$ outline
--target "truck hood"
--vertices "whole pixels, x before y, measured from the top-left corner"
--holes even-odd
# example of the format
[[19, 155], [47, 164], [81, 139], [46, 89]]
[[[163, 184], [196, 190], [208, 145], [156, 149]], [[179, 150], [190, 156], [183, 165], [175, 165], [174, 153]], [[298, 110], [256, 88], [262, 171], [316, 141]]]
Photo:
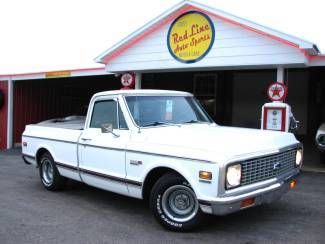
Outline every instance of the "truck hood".
[[281, 148], [299, 143], [296, 139], [293, 134], [289, 133], [271, 131], [267, 131], [256, 129], [238, 128], [204, 124], [190, 124], [179, 126], [167, 126], [141, 129], [140, 133], [136, 132], [131, 137], [130, 149], [165, 155], [195, 159], [214, 162], [223, 162], [261, 155], [261, 154], [278, 152]]

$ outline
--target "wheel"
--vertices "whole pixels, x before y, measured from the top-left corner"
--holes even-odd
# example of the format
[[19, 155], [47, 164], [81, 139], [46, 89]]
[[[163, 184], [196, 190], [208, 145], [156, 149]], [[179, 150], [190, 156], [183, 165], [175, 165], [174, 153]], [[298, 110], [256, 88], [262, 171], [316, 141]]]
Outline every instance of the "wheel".
[[178, 174], [169, 173], [162, 176], [155, 184], [152, 189], [150, 197], [150, 207], [157, 221], [167, 229], [175, 231], [188, 231], [195, 227], [199, 224], [203, 214], [200, 209], [198, 201], [194, 192], [186, 180]]
[[40, 164], [39, 168], [40, 178], [43, 185], [47, 190], [54, 191], [62, 189], [64, 187], [66, 180], [66, 178], [62, 177], [59, 173], [52, 157], [49, 153], [44, 153], [40, 158], [39, 162]]

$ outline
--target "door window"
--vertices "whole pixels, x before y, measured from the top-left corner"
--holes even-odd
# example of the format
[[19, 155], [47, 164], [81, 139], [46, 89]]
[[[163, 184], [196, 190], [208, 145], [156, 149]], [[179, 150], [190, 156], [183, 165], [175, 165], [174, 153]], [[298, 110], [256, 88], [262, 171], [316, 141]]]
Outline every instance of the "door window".
[[[90, 124], [90, 128], [100, 128], [104, 124], [112, 124], [114, 130], [119, 128], [123, 129], [127, 129], [127, 126], [122, 112], [117, 102], [113, 100], [107, 100], [105, 101], [99, 101], [95, 102], [94, 106], [91, 120]], [[118, 113], [119, 115], [119, 119], [117, 119]]]

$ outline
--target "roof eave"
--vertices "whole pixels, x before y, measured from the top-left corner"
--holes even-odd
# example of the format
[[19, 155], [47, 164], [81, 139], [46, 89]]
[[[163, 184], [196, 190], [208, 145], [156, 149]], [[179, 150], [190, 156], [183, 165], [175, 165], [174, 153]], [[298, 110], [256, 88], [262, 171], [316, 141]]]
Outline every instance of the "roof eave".
[[95, 62], [105, 64], [108, 62], [105, 62], [106, 57], [123, 47], [134, 38], [146, 31], [149, 28], [156, 25], [161, 21], [176, 11], [180, 10], [186, 6], [200, 9], [220, 17], [226, 19], [230, 20], [236, 23], [240, 23], [242, 25], [265, 34], [266, 35], [276, 37], [294, 45], [298, 48], [304, 50], [310, 55], [317, 55], [320, 53], [318, 48], [315, 44], [297, 37], [283, 33], [268, 27], [263, 26], [253, 22], [233, 15], [218, 9], [216, 9], [206, 5], [192, 1], [185, 0], [167, 10], [163, 13], [137, 30], [135, 31], [95, 58]]
[[104, 60], [106, 56], [120, 48], [126, 43], [134, 38], [143, 32], [147, 29], [157, 24], [169, 15], [178, 10], [186, 6], [187, 5], [189, 5], [189, 1], [185, 0], [175, 5], [158, 16], [141, 27], [124, 38], [105, 51], [95, 58], [95, 62], [105, 64]]

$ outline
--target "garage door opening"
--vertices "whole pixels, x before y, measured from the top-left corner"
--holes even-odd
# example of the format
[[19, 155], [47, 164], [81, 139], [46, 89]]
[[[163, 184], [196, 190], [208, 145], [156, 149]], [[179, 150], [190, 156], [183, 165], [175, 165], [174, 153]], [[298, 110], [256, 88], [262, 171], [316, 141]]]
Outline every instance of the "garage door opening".
[[[263, 70], [244, 70], [180, 72], [169, 72], [161, 73], [143, 74], [142, 84], [142, 88], [147, 89], [165, 89], [186, 91], [194, 94], [202, 104], [217, 124], [231, 126], [251, 128], [260, 128], [261, 120], [261, 108], [263, 104], [269, 102], [266, 92], [268, 85], [277, 79], [277, 71], [274, 69], [267, 69]], [[303, 142], [305, 151], [305, 165], [317, 164], [319, 168], [324, 166], [319, 164], [319, 153], [315, 144], [315, 138], [316, 132], [321, 123], [325, 122], [325, 112], [324, 108], [325, 90], [324, 80], [325, 76], [325, 68], [320, 68], [306, 69], [303, 68], [299, 69], [290, 69], [286, 70], [286, 84], [289, 90], [288, 96], [286, 102], [291, 105], [294, 116], [300, 121], [298, 129], [295, 133], [295, 135], [299, 141]]]
[[78, 115], [85, 116], [87, 111], [88, 105], [92, 95], [98, 92], [109, 90], [121, 89], [120, 80], [113, 75], [102, 75], [100, 76], [68, 77], [66, 78], [41, 79], [33, 80], [20, 80], [15, 82], [14, 87], [14, 100], [13, 131], [13, 141], [15, 146], [19, 146], [21, 141], [21, 136], [27, 124], [31, 124], [50, 119], [56, 118], [60, 118], [72, 115]]

